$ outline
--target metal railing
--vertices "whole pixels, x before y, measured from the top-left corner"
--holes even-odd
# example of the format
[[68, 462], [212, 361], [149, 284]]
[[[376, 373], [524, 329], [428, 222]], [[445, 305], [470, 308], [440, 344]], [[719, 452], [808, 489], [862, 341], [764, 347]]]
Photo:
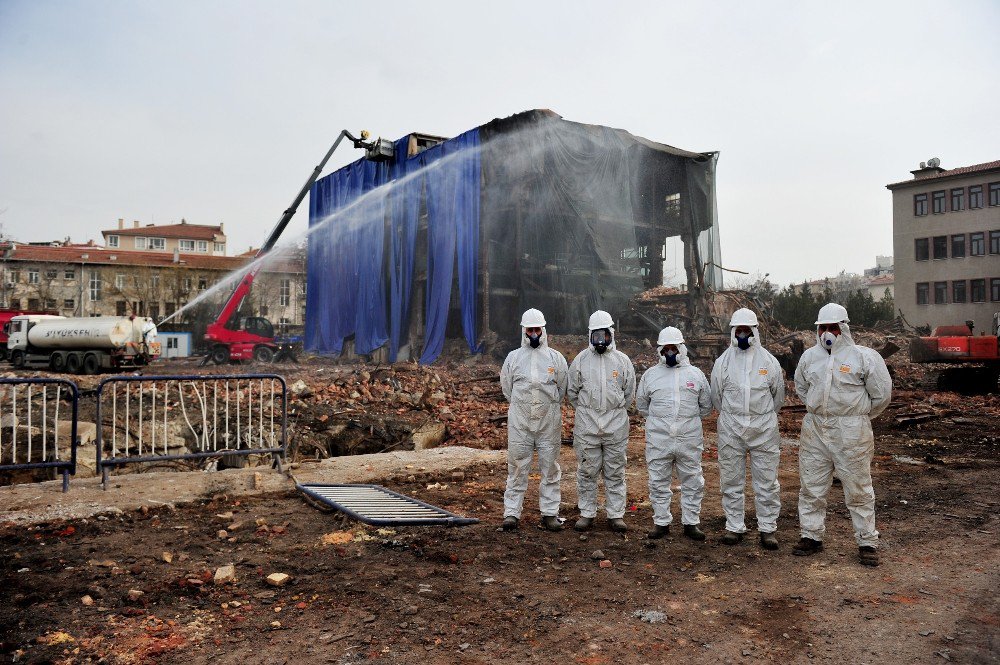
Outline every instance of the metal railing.
[[77, 434], [79, 394], [76, 384], [68, 380], [47, 378], [15, 379], [0, 379], [0, 471], [51, 468], [61, 472], [64, 492], [68, 490], [69, 475], [75, 473], [78, 442]]
[[102, 380], [96, 389], [97, 407], [97, 466], [106, 489], [109, 469], [127, 464], [271, 454], [273, 465], [279, 468], [287, 448], [287, 388], [283, 377], [272, 374], [240, 375], [128, 376], [116, 376]]

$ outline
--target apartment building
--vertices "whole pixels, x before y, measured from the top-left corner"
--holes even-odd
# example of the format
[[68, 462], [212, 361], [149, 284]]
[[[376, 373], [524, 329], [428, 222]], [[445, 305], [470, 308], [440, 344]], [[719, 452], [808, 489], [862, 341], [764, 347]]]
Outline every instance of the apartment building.
[[893, 195], [893, 221], [895, 289], [895, 302], [907, 321], [914, 326], [960, 325], [966, 321], [974, 321], [977, 333], [990, 332], [994, 313], [1000, 312], [1000, 161], [949, 169], [940, 168], [939, 160], [933, 159], [911, 172], [913, 179], [886, 185]]
[[[53, 311], [66, 316], [143, 315], [159, 321], [198, 298], [227, 275], [249, 263], [253, 256], [225, 257], [175, 252], [126, 250], [99, 246], [92, 242], [86, 245], [23, 244], [4, 240], [0, 245], [0, 307]], [[305, 305], [305, 263], [303, 251], [277, 257], [267, 264], [255, 281], [250, 300], [244, 304], [244, 314], [266, 316], [279, 328], [294, 329], [304, 325]], [[228, 296], [228, 286], [207, 299], [205, 311], [192, 311], [172, 322], [172, 328], [193, 330], [197, 334], [208, 318], [214, 317], [219, 299]]]
[[101, 231], [105, 245], [108, 249], [170, 253], [195, 254], [206, 256], [225, 256], [227, 247], [223, 223], [217, 226], [190, 224], [183, 218], [179, 224], [159, 225], [151, 224], [141, 225], [137, 219], [130, 228], [126, 226], [124, 219], [119, 218], [117, 228]]

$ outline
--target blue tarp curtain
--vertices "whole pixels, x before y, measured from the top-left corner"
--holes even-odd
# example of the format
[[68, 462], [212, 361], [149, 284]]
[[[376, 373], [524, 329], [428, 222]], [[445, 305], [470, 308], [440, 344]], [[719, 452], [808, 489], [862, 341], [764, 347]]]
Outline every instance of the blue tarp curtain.
[[[306, 348], [316, 353], [340, 354], [345, 339], [353, 335], [356, 354], [369, 354], [389, 341], [390, 360], [394, 360], [408, 333], [418, 223], [422, 200], [427, 210], [427, 277], [424, 344], [419, 362], [426, 364], [438, 359], [444, 344], [456, 260], [463, 332], [471, 352], [479, 352], [476, 342], [480, 217], [480, 170], [478, 128], [424, 151], [412, 159], [407, 159], [408, 136], [395, 143], [395, 160], [381, 163], [360, 160], [314, 183], [310, 197], [310, 234], [308, 242]], [[364, 195], [393, 180], [395, 185]], [[389, 230], [388, 257], [382, 256]]]

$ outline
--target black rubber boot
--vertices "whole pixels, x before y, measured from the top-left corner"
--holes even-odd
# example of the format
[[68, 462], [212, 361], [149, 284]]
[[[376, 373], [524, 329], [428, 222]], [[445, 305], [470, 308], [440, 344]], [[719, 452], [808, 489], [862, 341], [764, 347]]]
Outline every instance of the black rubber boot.
[[863, 565], [871, 567], [877, 567], [879, 564], [879, 556], [876, 548], [869, 546], [861, 546], [859, 549], [859, 562]]
[[518, 529], [519, 523], [519, 518], [512, 516], [506, 516], [503, 521], [501, 527], [503, 531], [513, 531]]
[[684, 525], [683, 533], [687, 537], [695, 541], [704, 541], [706, 537], [705, 533], [696, 525]]
[[663, 538], [669, 534], [669, 525], [654, 525], [653, 529], [647, 533], [647, 537], [654, 540]]
[[770, 550], [776, 550], [779, 548], [779, 544], [774, 532], [762, 532], [760, 535], [760, 544], [763, 549]]
[[823, 546], [822, 542], [808, 538], [802, 537], [793, 549], [792, 554], [798, 556], [809, 556], [823, 550]]
[[744, 537], [742, 533], [738, 533], [732, 532], [727, 530], [721, 539], [721, 543], [728, 545], [735, 545], [741, 542]]
[[542, 519], [541, 525], [545, 530], [554, 532], [563, 530], [563, 525], [559, 521], [557, 516], [543, 516]]
[[621, 533], [627, 532], [628, 528], [626, 524], [622, 518], [613, 518], [608, 520], [608, 525], [611, 531]]
[[594, 522], [593, 518], [584, 517], [580, 517], [574, 526], [574, 530], [580, 532], [589, 531], [592, 527]]

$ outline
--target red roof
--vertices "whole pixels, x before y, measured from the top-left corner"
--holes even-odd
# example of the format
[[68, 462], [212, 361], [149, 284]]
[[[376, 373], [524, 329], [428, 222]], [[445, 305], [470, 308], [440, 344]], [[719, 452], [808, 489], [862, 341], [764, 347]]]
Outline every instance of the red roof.
[[224, 237], [221, 226], [200, 225], [183, 223], [184, 224], [158, 225], [152, 225], [105, 230], [101, 232], [105, 237], [109, 235], [130, 236], [143, 236], [213, 241], [218, 236]]
[[[245, 257], [231, 257], [188, 254], [180, 254], [180, 263], [174, 263], [172, 252], [153, 252], [122, 250], [94, 247], [60, 247], [19, 245], [15, 243], [0, 245], [0, 250], [7, 261], [102, 265], [142, 266], [166, 268], [181, 267], [210, 270], [233, 271], [246, 265], [250, 261]], [[304, 255], [278, 256], [264, 267], [264, 272], [305, 273]]]
[[889, 184], [885, 186], [891, 189], [898, 186], [917, 184], [923, 182], [964, 175], [1000, 170], [1000, 160], [999, 160], [976, 165], [960, 167], [953, 169], [942, 171], [937, 174]]
[[873, 278], [868, 281], [868, 287], [877, 286], [890, 285], [894, 284], [894, 275], [885, 275]]

